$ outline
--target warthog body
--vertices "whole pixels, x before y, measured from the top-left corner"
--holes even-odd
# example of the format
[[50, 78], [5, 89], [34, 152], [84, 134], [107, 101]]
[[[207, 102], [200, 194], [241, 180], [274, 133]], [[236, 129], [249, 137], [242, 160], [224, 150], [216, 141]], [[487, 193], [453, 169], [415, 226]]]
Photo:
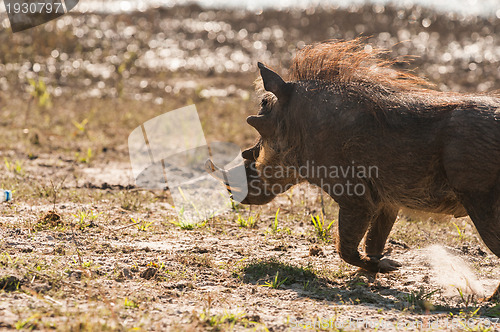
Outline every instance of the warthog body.
[[[425, 82], [415, 76], [391, 69], [391, 62], [382, 60], [379, 51], [367, 51], [359, 40], [343, 42], [329, 42], [309, 46], [298, 52], [291, 66], [290, 81], [286, 82], [276, 73], [259, 63], [264, 88], [263, 99], [258, 115], [246, 119], [261, 135], [255, 146], [243, 152], [248, 181], [248, 195], [242, 203], [251, 204], [265, 204], [294, 184], [307, 181], [324, 189], [339, 205], [339, 235], [338, 248], [340, 255], [346, 262], [373, 272], [388, 272], [397, 269], [401, 264], [382, 257], [385, 243], [401, 207], [457, 216], [470, 216], [484, 242], [495, 255], [500, 256], [500, 98], [496, 95], [445, 93], [423, 87]], [[365, 253], [358, 252], [358, 246], [366, 234]], [[310, 168], [308, 172], [299, 172], [300, 167]], [[332, 167], [341, 172], [331, 174]], [[371, 166], [376, 172], [366, 172]]]

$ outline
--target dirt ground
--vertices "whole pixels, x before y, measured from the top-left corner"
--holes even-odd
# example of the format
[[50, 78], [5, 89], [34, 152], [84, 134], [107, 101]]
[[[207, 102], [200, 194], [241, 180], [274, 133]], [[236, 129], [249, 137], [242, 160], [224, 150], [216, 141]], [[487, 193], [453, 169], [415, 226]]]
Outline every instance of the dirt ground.
[[[448, 91], [485, 92], [500, 88], [500, 48], [498, 20], [437, 13], [418, 7], [399, 8], [375, 6], [259, 12], [205, 10], [196, 6], [176, 7], [131, 14], [115, 15], [73, 13], [39, 28], [14, 34], [4, 28], [0, 33], [0, 187], [13, 191], [14, 200], [0, 205], [0, 329], [82, 331], [169, 330], [173, 331], [234, 330], [282, 331], [297, 330], [500, 330], [500, 303], [481, 302], [499, 283], [500, 261], [485, 247], [469, 219], [401, 212], [387, 245], [387, 255], [403, 264], [397, 273], [370, 275], [342, 262], [335, 248], [337, 205], [312, 187], [299, 186], [263, 207], [236, 206], [233, 210], [193, 227], [178, 221], [169, 192], [136, 188], [128, 158], [127, 137], [133, 129], [154, 116], [195, 103], [208, 141], [230, 141], [247, 148], [257, 135], [244, 119], [258, 110], [253, 87], [257, 61], [264, 61], [286, 76], [286, 68], [296, 49], [315, 41], [365, 35], [370, 45], [392, 49], [388, 56], [402, 57], [396, 66], [410, 70], [436, 84], [436, 88]], [[408, 64], [403, 61], [408, 54], [418, 56]], [[313, 217], [324, 229], [313, 226]]]

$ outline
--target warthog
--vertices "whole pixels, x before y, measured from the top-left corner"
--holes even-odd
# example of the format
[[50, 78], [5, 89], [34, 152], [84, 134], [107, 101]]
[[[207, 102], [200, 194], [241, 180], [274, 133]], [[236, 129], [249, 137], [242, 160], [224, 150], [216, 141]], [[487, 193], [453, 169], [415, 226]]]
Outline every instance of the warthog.
[[[383, 257], [384, 246], [401, 207], [436, 213], [450, 214], [457, 217], [470, 216], [484, 242], [493, 253], [500, 257], [500, 96], [492, 94], [466, 94], [436, 91], [430, 88], [426, 81], [406, 72], [392, 69], [392, 62], [381, 58], [382, 51], [367, 49], [360, 40], [338, 42], [331, 41], [308, 46], [298, 52], [292, 62], [289, 81], [285, 82], [279, 75], [261, 63], [258, 64], [264, 88], [259, 114], [247, 118], [247, 122], [257, 130], [260, 136], [255, 146], [243, 152], [248, 183], [248, 193], [242, 204], [264, 204], [297, 183], [307, 182], [320, 187], [330, 195], [339, 205], [338, 225], [339, 229], [338, 251], [342, 259], [351, 264], [372, 272], [391, 272], [402, 266], [397, 262]], [[360, 253], [357, 248], [365, 235], [365, 253]]]

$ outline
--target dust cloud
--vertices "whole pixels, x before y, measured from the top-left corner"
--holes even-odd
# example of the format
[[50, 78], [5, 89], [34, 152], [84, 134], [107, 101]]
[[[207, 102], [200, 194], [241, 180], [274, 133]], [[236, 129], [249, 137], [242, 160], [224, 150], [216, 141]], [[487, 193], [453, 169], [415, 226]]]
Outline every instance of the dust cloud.
[[486, 293], [482, 283], [476, 276], [464, 260], [457, 256], [453, 255], [443, 247], [439, 245], [434, 245], [424, 249], [425, 254], [427, 257], [432, 269], [432, 274], [435, 282], [445, 290], [444, 295], [448, 296], [457, 295], [459, 294], [458, 289], [462, 291], [463, 294], [474, 294], [482, 297], [486, 295]]

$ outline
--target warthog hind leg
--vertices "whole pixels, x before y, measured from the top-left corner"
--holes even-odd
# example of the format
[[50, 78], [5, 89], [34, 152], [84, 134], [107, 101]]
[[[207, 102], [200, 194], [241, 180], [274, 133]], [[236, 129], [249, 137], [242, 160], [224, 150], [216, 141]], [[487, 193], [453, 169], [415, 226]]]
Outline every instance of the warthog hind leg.
[[[496, 256], [500, 257], [500, 180], [496, 186], [497, 187], [486, 193], [466, 193], [462, 194], [462, 203], [467, 210], [471, 219], [475, 225], [478, 232], [486, 245]], [[500, 284], [493, 294], [487, 299], [492, 301], [496, 300], [496, 301], [500, 300]]]

